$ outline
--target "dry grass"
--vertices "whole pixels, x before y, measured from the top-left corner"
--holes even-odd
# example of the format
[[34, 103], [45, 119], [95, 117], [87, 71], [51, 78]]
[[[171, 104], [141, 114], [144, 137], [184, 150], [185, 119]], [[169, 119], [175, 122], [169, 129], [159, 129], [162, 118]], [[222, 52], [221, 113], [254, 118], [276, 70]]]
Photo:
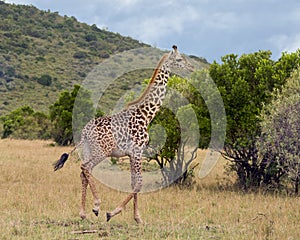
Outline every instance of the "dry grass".
[[[88, 216], [89, 220], [81, 221], [78, 214], [80, 203], [80, 193], [79, 162], [74, 161], [74, 157], [69, 160], [63, 169], [54, 173], [51, 164], [64, 152], [70, 148], [54, 147], [49, 146], [49, 142], [39, 141], [7, 140], [0, 140], [0, 163], [1, 169], [0, 182], [1, 186], [0, 205], [1, 212], [0, 229], [0, 239], [122, 239], [281, 239], [299, 239], [300, 233], [300, 199], [286, 196], [257, 193], [246, 194], [222, 189], [218, 187], [218, 182], [222, 177], [222, 163], [215, 167], [210, 175], [200, 181], [193, 190], [180, 190], [174, 187], [150, 193], [140, 195], [140, 211], [145, 224], [141, 226], [136, 225], [132, 216], [132, 204], [121, 214], [112, 219], [109, 223], [105, 223], [105, 210], [111, 210], [123, 199], [126, 194], [112, 190], [101, 184], [97, 184], [102, 196], [101, 215], [97, 218], [90, 212]], [[92, 201], [90, 193], [87, 209], [92, 208]]]

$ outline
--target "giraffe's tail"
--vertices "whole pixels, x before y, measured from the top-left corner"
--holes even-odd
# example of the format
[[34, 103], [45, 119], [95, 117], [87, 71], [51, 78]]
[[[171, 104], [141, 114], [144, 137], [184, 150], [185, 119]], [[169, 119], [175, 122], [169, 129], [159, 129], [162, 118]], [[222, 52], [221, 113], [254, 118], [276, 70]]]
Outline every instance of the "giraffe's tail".
[[63, 153], [58, 161], [57, 161], [53, 164], [54, 170], [55, 171], [59, 170], [60, 169], [64, 166], [64, 164], [67, 160], [69, 156], [69, 154], [67, 153]]
[[78, 147], [83, 144], [83, 137], [77, 145], [75, 145], [75, 147], [69, 152], [71, 153], [63, 153], [60, 158], [60, 159], [56, 161], [53, 165], [54, 169], [54, 171], [56, 171], [62, 168], [67, 160], [68, 160], [69, 155], [73, 153], [77, 148]]

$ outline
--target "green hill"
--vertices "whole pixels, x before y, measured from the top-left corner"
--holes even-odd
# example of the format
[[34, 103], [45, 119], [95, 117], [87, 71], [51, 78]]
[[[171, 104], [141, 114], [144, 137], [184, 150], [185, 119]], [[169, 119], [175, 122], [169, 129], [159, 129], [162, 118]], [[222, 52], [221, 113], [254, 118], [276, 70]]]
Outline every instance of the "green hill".
[[42, 11], [32, 6], [16, 5], [6, 4], [0, 0], [0, 113], [1, 115], [25, 104], [29, 104], [37, 110], [47, 111], [50, 104], [57, 99], [58, 93], [63, 89], [71, 89], [75, 83], [80, 83], [86, 76], [89, 71], [96, 65], [113, 54], [138, 47], [148, 46], [128, 37], [124, 37], [118, 34], [97, 28], [95, 24], [91, 26], [78, 22], [75, 17], [60, 16], [57, 12]]
[[[84, 23], [78, 22], [75, 17], [61, 16], [56, 12], [42, 11], [33, 6], [7, 4], [0, 0], [0, 116], [27, 104], [37, 111], [41, 111], [48, 112], [49, 105], [56, 101], [60, 92], [65, 89], [71, 90], [74, 84], [81, 84], [95, 66], [114, 55], [127, 50], [149, 46], [131, 38], [122, 36], [119, 34], [100, 29], [95, 25], [90, 26]], [[121, 84], [121, 90], [130, 89], [132, 78], [125, 76], [119, 79]], [[113, 89], [104, 95], [104, 102], [109, 102], [116, 99], [116, 90]], [[140, 82], [145, 78], [151, 76], [151, 71], [143, 73], [133, 73], [139, 78]], [[205, 66], [207, 66], [206, 60], [202, 58], [192, 57]], [[133, 61], [129, 54], [127, 61]], [[114, 61], [122, 60], [121, 58]]]

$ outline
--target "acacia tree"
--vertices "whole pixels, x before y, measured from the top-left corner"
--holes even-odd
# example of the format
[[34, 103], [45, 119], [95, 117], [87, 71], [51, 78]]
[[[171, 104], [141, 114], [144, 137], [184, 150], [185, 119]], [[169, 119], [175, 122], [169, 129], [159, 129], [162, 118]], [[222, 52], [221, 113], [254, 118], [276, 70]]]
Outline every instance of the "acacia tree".
[[278, 61], [271, 60], [271, 51], [261, 51], [250, 54], [245, 54], [239, 57], [233, 54], [223, 56], [221, 64], [214, 62], [210, 67], [210, 75], [216, 84], [223, 99], [227, 118], [226, 137], [223, 154], [226, 159], [230, 161], [230, 169], [238, 174], [238, 183], [242, 188], [247, 189], [251, 187], [259, 187], [262, 181], [268, 183], [269, 179], [265, 173], [271, 172], [265, 159], [258, 158], [258, 150], [256, 144], [257, 137], [260, 136], [260, 121], [259, 116], [264, 103], [268, 103], [271, 98], [271, 94], [274, 88], [280, 88], [285, 82], [292, 71], [299, 65], [300, 59], [300, 51], [290, 54], [284, 53]]
[[199, 126], [197, 118], [199, 108], [194, 104], [201, 102], [200, 97], [197, 92], [187, 80], [176, 76], [174, 76], [169, 79], [168, 86], [169, 88], [164, 104], [153, 120], [150, 125], [150, 143], [147, 150], [148, 150], [147, 155], [151, 160], [155, 160], [160, 167], [165, 183], [186, 184], [187, 182], [188, 176], [192, 174], [193, 166], [191, 169], [191, 162], [195, 159], [197, 150], [200, 142], [199, 137]]
[[[58, 100], [54, 104], [50, 106], [50, 118], [54, 125], [52, 133], [52, 136], [56, 142], [60, 145], [67, 145], [73, 143], [73, 132], [72, 123], [73, 117], [81, 119], [76, 121], [81, 123], [81, 125], [75, 127], [82, 128], [94, 115], [94, 111], [93, 102], [91, 101], [90, 94], [88, 91], [80, 89], [80, 85], [74, 85], [74, 89], [70, 92], [66, 90], [61, 93]], [[77, 108], [76, 112], [73, 113], [75, 98], [76, 100]], [[76, 99], [77, 96], [79, 97]]]
[[300, 96], [300, 69], [297, 69], [287, 81], [281, 91], [276, 91], [272, 96], [272, 101], [264, 107], [261, 116], [261, 126], [262, 130], [260, 140], [258, 142], [258, 146], [261, 156], [267, 156], [267, 164], [281, 174], [281, 177], [287, 177], [289, 181], [293, 183], [295, 195], [299, 193], [300, 177]]

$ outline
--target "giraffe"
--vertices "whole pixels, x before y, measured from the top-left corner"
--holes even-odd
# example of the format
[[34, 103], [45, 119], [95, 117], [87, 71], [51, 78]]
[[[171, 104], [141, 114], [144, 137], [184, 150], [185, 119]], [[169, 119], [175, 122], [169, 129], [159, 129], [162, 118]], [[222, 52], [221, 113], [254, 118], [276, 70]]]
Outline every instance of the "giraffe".
[[54, 171], [63, 167], [69, 156], [75, 149], [82, 145], [82, 149], [83, 157], [81, 167], [82, 194], [80, 215], [82, 219], [86, 219], [85, 207], [87, 187], [89, 184], [94, 200], [94, 206], [92, 210], [97, 217], [98, 215], [100, 206], [100, 202], [92, 174], [93, 168], [103, 160], [108, 157], [116, 157], [129, 156], [130, 160], [131, 182], [132, 191], [113, 211], [105, 213], [107, 221], [121, 212], [129, 201], [133, 198], [134, 208], [134, 218], [137, 223], [142, 223], [138, 208], [138, 194], [142, 188], [141, 159], [143, 151], [149, 140], [147, 128], [151, 121], [155, 116], [161, 106], [166, 93], [166, 86], [172, 67], [182, 68], [193, 72], [193, 66], [182, 56], [174, 45], [172, 51], [163, 55], [158, 64], [146, 89], [138, 99], [128, 104], [121, 112], [112, 115], [92, 119], [86, 124], [81, 133], [81, 141], [73, 148], [71, 152], [62, 154], [61, 158], [54, 164]]

